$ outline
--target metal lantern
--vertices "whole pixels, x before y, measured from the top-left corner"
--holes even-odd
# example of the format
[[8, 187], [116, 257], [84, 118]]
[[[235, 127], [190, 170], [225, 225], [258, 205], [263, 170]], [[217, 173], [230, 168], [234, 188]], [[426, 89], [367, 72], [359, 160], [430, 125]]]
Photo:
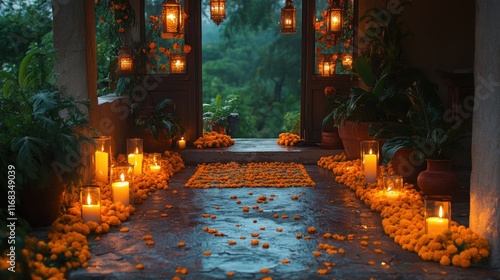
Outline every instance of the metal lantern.
[[181, 74], [186, 73], [186, 55], [184, 54], [172, 54], [170, 58], [170, 72], [174, 74]]
[[131, 49], [127, 47], [122, 46], [118, 54], [118, 66], [117, 71], [116, 71], [118, 75], [132, 75], [133, 73], [133, 66], [134, 68], [133, 61], [133, 57]]
[[336, 62], [333, 60], [332, 55], [326, 54], [318, 54], [317, 57], [318, 75], [326, 77], [333, 76], [335, 73]]
[[180, 3], [176, 0], [165, 0], [162, 5], [162, 26], [163, 28], [161, 36], [165, 39], [178, 38], [182, 38], [183, 36], [182, 9]]
[[327, 10], [327, 16], [326, 20], [327, 26], [327, 32], [331, 34], [337, 35], [341, 33], [342, 32], [343, 24], [343, 9], [342, 9], [338, 0], [329, 0], [329, 6]]
[[282, 8], [281, 13], [281, 33], [286, 34], [291, 34], [296, 33], [297, 29], [296, 28], [296, 9], [293, 5], [293, 1], [291, 0], [286, 0], [286, 3], [284, 8]]
[[214, 22], [218, 27], [226, 17], [226, 0], [210, 0], [210, 17]]

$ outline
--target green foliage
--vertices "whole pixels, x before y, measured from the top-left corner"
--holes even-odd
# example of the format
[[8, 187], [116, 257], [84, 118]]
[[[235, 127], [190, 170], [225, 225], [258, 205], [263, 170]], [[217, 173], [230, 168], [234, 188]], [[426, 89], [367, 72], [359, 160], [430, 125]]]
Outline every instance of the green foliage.
[[135, 124], [144, 128], [152, 134], [154, 139], [158, 139], [161, 131], [165, 133], [166, 138], [170, 139], [183, 134], [185, 130], [180, 124], [179, 118], [175, 115], [175, 104], [172, 99], [165, 98], [156, 105], [143, 103], [133, 103], [131, 106], [131, 112], [135, 120]]
[[451, 158], [459, 151], [464, 149], [461, 145], [463, 139], [467, 138], [471, 134], [466, 130], [467, 124], [457, 123], [447, 123], [445, 119], [445, 112], [443, 104], [435, 102], [437, 95], [437, 85], [431, 83], [425, 80], [415, 83], [406, 93], [412, 105], [408, 112], [404, 121], [394, 123], [372, 124], [370, 127], [370, 134], [377, 138], [386, 139], [382, 149], [383, 156], [384, 160], [383, 164], [386, 165], [397, 151], [402, 148], [409, 148], [416, 149], [422, 158], [445, 159]]
[[406, 93], [407, 88], [415, 81], [424, 79], [423, 71], [408, 66], [406, 61], [402, 57], [402, 40], [411, 33], [403, 31], [402, 12], [405, 6], [409, 5], [410, 1], [401, 1], [394, 5], [386, 6], [388, 9], [376, 8], [369, 9], [359, 20], [364, 21], [367, 27], [361, 40], [362, 54], [353, 61], [353, 75], [362, 80], [362, 85], [352, 87], [351, 93], [342, 106], [338, 106], [334, 115], [335, 125], [341, 125], [345, 120], [374, 122], [387, 121], [395, 121], [403, 119], [411, 104]]
[[210, 103], [203, 103], [203, 125], [205, 130], [210, 131], [212, 125], [219, 125], [223, 127], [227, 127], [228, 123], [228, 118], [231, 113], [237, 113], [238, 100], [238, 96], [234, 95], [230, 95], [227, 99], [223, 100], [221, 95], [217, 95]]
[[9, 0], [11, 1], [0, 1], [0, 9], [1, 13], [0, 20], [0, 48], [0, 68], [11, 68], [15, 71], [19, 61], [23, 58], [32, 43], [41, 43], [44, 36], [52, 30], [51, 7], [51, 1]]
[[300, 134], [300, 112], [298, 111], [290, 111], [285, 114], [284, 119], [283, 127], [282, 128], [283, 132], [288, 132], [296, 134]]
[[[3, 89], [3, 94], [0, 100], [1, 117], [0, 128], [0, 150], [1, 166], [4, 171], [10, 163], [16, 166], [16, 183], [20, 189], [24, 186], [41, 187], [48, 179], [51, 174], [57, 176], [62, 183], [76, 183], [79, 179], [79, 172], [82, 167], [82, 161], [81, 146], [85, 141], [90, 142], [90, 138], [85, 137], [82, 133], [87, 124], [86, 114], [83, 110], [90, 104], [85, 100], [77, 100], [62, 93], [54, 86], [52, 71], [44, 71], [53, 68], [53, 52], [45, 52], [44, 50], [35, 48], [27, 54], [20, 64], [18, 72], [15, 76], [4, 71], [0, 71], [4, 84], [10, 84]], [[6, 179], [3, 173], [2, 180]]]

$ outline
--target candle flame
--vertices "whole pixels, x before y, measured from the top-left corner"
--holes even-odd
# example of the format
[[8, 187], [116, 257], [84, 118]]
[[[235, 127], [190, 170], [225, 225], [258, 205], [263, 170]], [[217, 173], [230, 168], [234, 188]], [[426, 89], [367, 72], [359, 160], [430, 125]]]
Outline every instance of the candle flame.
[[102, 145], [101, 150], [103, 153], [104, 151], [104, 145]]
[[125, 175], [123, 173], [120, 175], [120, 179], [122, 180], [123, 183], [125, 180]]
[[87, 198], [87, 205], [91, 205], [91, 200], [90, 193], [88, 193]]
[[369, 151], [369, 154], [372, 154], [373, 152], [371, 148]]
[[440, 206], [439, 211], [439, 218], [443, 218], [443, 210], [442, 206]]
[[138, 148], [137, 146], [136, 149], [135, 153], [138, 154], [139, 153]]
[[184, 140], [184, 137], [181, 137], [181, 140]]
[[392, 191], [390, 186], [389, 188], [388, 186], [387, 191], [390, 192]]

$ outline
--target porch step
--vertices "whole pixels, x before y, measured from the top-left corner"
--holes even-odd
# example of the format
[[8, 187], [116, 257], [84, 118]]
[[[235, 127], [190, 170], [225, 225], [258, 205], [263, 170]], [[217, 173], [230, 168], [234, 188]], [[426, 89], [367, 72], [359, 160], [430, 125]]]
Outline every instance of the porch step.
[[204, 163], [223, 162], [221, 163], [234, 162], [242, 163], [251, 162], [269, 162], [273, 161], [286, 162], [295, 162], [303, 164], [316, 164], [320, 157], [340, 154], [343, 150], [324, 149], [317, 145], [311, 145], [283, 146], [277, 144], [277, 138], [235, 138], [235, 144], [229, 147], [197, 149], [193, 147], [189, 147], [178, 151], [187, 165], [195, 165], [200, 163]]

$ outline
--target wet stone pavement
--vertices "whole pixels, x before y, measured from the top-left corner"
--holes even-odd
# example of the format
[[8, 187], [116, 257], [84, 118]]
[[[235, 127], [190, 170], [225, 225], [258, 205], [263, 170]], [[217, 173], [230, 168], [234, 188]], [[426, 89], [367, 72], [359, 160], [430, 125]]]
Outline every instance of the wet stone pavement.
[[[175, 276], [185, 279], [261, 279], [268, 277], [275, 279], [500, 279], [500, 271], [481, 266], [476, 266], [464, 269], [421, 260], [416, 253], [405, 251], [387, 235], [383, 231], [379, 214], [360, 201], [350, 189], [336, 183], [332, 172], [314, 165], [306, 165], [306, 170], [316, 183], [317, 187], [275, 188], [202, 189], [184, 188], [185, 182], [194, 174], [196, 167], [191, 164], [172, 178], [169, 190], [158, 190], [142, 204], [137, 205], [136, 213], [120, 227], [129, 227], [129, 232], [121, 232], [115, 227], [98, 240], [89, 237], [92, 255], [88, 268], [72, 271], [69, 279], [171, 279]], [[329, 254], [317, 248], [320, 243], [333, 245], [337, 249], [343, 249], [345, 253]], [[353, 241], [325, 239], [323, 233], [343, 235], [354, 234]], [[325, 275], [318, 274], [318, 270], [326, 269], [325, 262], [333, 264]], [[152, 235], [153, 245], [146, 245], [145, 235]], [[266, 203], [257, 203], [258, 196], [266, 196]], [[206, 229], [215, 229], [224, 236], [217, 236]], [[176, 272], [177, 267], [186, 268], [187, 274]], [[308, 227], [314, 227], [316, 231], [308, 234]], [[259, 245], [251, 245], [252, 240], [259, 240]], [[135, 268], [139, 264], [145, 265], [143, 270]], [[248, 212], [242, 210], [243, 205], [250, 208]], [[179, 242], [185, 242], [185, 247], [179, 247]], [[314, 256], [314, 251], [320, 252], [321, 256]], [[366, 239], [368, 246], [360, 245]], [[258, 237], [252, 237], [252, 233], [258, 233]], [[233, 272], [234, 276], [228, 276], [227, 272]], [[264, 243], [270, 244], [268, 248], [263, 247]], [[303, 234], [301, 239], [296, 234]]]

